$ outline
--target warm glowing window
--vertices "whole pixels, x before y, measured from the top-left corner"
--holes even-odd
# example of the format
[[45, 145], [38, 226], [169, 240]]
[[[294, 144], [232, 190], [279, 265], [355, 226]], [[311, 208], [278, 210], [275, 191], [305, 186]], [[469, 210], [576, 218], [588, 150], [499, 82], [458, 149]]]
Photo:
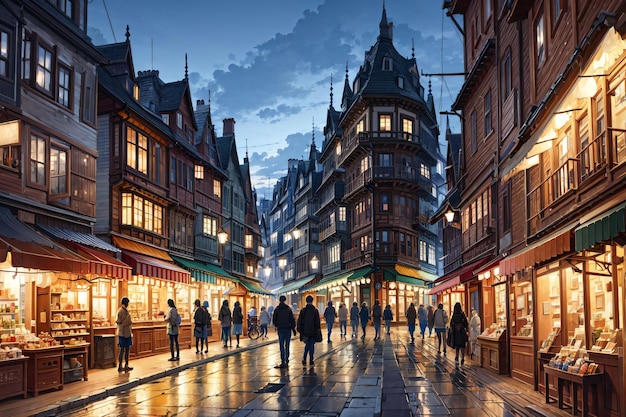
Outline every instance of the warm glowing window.
[[340, 207], [339, 208], [339, 221], [341, 221], [345, 222], [346, 220], [347, 211], [346, 207], [342, 206]]
[[245, 247], [249, 249], [253, 247], [253, 236], [250, 234], [246, 234], [245, 237]]
[[201, 165], [196, 165], [195, 164], [194, 169], [195, 175], [194, 173], [195, 178], [200, 180], [204, 179], [204, 167]]
[[67, 160], [67, 150], [55, 147], [52, 147], [50, 153], [50, 190], [51, 194], [60, 195], [68, 195], [68, 183]]
[[391, 126], [391, 115], [387, 114], [382, 114], [380, 115], [379, 116], [379, 130], [382, 131], [391, 131], [392, 127]]
[[148, 140], [147, 136], [129, 126], [127, 129], [127, 165], [147, 175], [148, 167]]
[[414, 125], [413, 120], [405, 118], [403, 118], [402, 121], [402, 130], [404, 134], [404, 138], [407, 140], [411, 140], [414, 130], [413, 132]]
[[129, 193], [122, 193], [122, 211], [121, 216], [122, 220], [122, 224], [142, 228], [152, 232], [161, 234], [163, 231], [163, 207], [151, 201], [147, 200], [140, 196]]
[[420, 172], [422, 176], [428, 179], [432, 178], [431, 177], [430, 167], [423, 163], [420, 163]]
[[204, 217], [203, 215], [203, 234], [215, 237], [217, 236], [217, 219], [205, 215]]
[[356, 128], [356, 134], [362, 133], [365, 129], [365, 121], [366, 120], [362, 119], [357, 123]]
[[221, 183], [219, 180], [215, 179], [214, 178], [213, 185], [213, 192], [216, 197], [221, 198]]

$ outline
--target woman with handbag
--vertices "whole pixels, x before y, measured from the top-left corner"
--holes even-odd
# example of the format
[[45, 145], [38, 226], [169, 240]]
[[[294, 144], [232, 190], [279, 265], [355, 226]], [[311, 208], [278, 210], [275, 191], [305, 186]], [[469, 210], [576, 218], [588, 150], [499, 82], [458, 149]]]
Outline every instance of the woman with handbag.
[[315, 343], [322, 341], [321, 325], [320, 320], [319, 311], [313, 304], [313, 297], [309, 294], [306, 298], [306, 305], [299, 315], [297, 325], [297, 329], [300, 334], [300, 340], [305, 343], [302, 365], [306, 365], [307, 354], [309, 357], [309, 364], [314, 366], [314, 357]]

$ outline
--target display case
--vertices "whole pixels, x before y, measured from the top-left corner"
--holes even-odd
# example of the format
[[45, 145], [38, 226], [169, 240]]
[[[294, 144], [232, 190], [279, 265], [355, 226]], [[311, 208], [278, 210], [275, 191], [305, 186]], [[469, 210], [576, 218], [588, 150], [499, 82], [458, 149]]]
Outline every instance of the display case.
[[76, 381], [82, 380], [86, 381], [88, 378], [88, 356], [89, 346], [88, 342], [83, 344], [70, 346], [65, 346], [63, 354], [63, 383], [65, 384]]
[[16, 324], [20, 322], [19, 315], [18, 300], [14, 298], [0, 298], [0, 342], [8, 342], [15, 341], [15, 334]]
[[477, 338], [477, 343], [480, 349], [480, 353], [479, 358], [481, 367], [489, 369], [498, 374], [508, 374], [507, 333], [506, 328], [496, 328], [496, 330], [490, 333], [486, 331]]
[[90, 339], [89, 322], [89, 293], [87, 287], [80, 288], [76, 281], [68, 284], [64, 283], [59, 283], [51, 287], [50, 294], [50, 321], [49, 328], [51, 336], [58, 340], [61, 344], [70, 345], [89, 343]]
[[117, 280], [99, 279], [94, 282], [92, 286], [92, 324], [93, 328], [100, 328], [115, 327], [115, 318], [117, 310], [119, 306], [119, 301], [117, 284]]

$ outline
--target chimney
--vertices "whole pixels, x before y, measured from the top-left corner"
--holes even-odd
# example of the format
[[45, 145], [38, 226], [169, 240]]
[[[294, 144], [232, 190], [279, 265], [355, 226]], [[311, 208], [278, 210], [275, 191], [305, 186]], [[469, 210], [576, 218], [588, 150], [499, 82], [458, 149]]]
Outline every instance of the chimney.
[[227, 118], [223, 120], [223, 135], [225, 136], [230, 135], [234, 135], [235, 133], [235, 119], [233, 118]]
[[205, 104], [204, 100], [202, 99], [197, 99], [197, 107], [198, 107]]

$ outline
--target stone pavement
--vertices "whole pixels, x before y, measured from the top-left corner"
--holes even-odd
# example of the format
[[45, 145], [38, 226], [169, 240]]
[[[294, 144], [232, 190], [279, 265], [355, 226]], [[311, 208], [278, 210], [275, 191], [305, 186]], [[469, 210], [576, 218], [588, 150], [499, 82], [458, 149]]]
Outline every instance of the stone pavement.
[[27, 416], [177, 415], [182, 416], [234, 415], [243, 417], [266, 416], [338, 416], [342, 417], [381, 416], [397, 417], [410, 416], [564, 416], [569, 414], [553, 405], [546, 405], [543, 396], [529, 387], [510, 378], [495, 375], [479, 367], [468, 358], [464, 367], [454, 367], [453, 354], [446, 356], [438, 355], [432, 339], [410, 345], [404, 327], [392, 329], [391, 335], [384, 335], [380, 341], [340, 338], [335, 331], [330, 345], [324, 342], [316, 344], [315, 366], [301, 366], [302, 343], [292, 339], [291, 363], [288, 369], [274, 369], [278, 348], [274, 334], [267, 340], [242, 340], [241, 348], [224, 348], [213, 342], [207, 355], [198, 355], [188, 349], [181, 351], [181, 362], [168, 362], [169, 353], [130, 361], [135, 370], [119, 374], [115, 368], [89, 370], [89, 380], [66, 385], [63, 390], [47, 392], [27, 399], [18, 398], [0, 401], [0, 415], [16, 417]]

